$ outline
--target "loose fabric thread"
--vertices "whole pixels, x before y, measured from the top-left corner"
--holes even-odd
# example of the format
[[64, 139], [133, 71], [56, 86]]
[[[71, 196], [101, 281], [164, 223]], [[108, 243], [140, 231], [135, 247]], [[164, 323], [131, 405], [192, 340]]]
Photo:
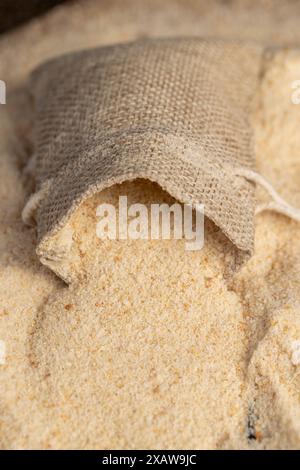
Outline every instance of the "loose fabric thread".
[[256, 172], [252, 170], [244, 168], [241, 168], [237, 173], [238, 176], [243, 176], [248, 180], [259, 185], [267, 191], [273, 200], [267, 203], [263, 203], [258, 205], [254, 214], [258, 214], [264, 211], [272, 211], [277, 212], [286, 216], [290, 218], [295, 221], [300, 222], [300, 210], [297, 208], [289, 204], [278, 194], [274, 188], [263, 176]]

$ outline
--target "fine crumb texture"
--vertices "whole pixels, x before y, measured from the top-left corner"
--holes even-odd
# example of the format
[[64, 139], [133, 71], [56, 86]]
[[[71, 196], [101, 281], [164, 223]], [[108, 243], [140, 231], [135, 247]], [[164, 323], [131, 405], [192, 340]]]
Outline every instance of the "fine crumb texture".
[[[116, 203], [119, 194], [128, 195], [128, 203], [174, 202], [152, 183], [137, 181], [109, 189], [83, 204], [73, 219], [74, 248], [85, 261], [87, 278], [63, 291], [51, 299], [37, 317], [32, 331], [29, 348], [33, 382], [38, 390], [37, 400], [59, 411], [58, 422], [48, 417], [54, 446], [74, 445], [110, 448], [195, 448], [204, 446], [231, 445], [243, 431], [243, 372], [237, 365], [242, 360], [245, 331], [241, 305], [237, 297], [227, 290], [222, 278], [223, 262], [220, 252], [220, 231], [207, 221], [206, 246], [199, 252], [185, 252], [184, 240], [130, 241], [101, 241], [96, 238], [95, 209], [100, 202]], [[73, 431], [72, 436], [61, 433], [64, 419]], [[226, 369], [218, 366], [226, 363]], [[224, 385], [227, 391], [224, 397]]]
[[[291, 449], [300, 447], [299, 367], [300, 313], [300, 226], [286, 217], [270, 213], [257, 215], [255, 255], [229, 285], [223, 279], [227, 242], [215, 225], [205, 220], [205, 247], [199, 252], [185, 252], [183, 240], [157, 241], [100, 241], [95, 235], [95, 209], [99, 203], [115, 200], [124, 190], [131, 202], [141, 198], [146, 204], [173, 200], [157, 186], [140, 180], [111, 188], [86, 201], [71, 218], [66, 235], [66, 244], [73, 240], [74, 260], [84, 264], [86, 274], [79, 282], [68, 287], [37, 260], [35, 231], [21, 224], [21, 210], [32, 189], [24, 170], [31, 147], [32, 111], [23, 88], [31, 69], [47, 58], [71, 50], [133, 39], [143, 36], [202, 35], [242, 38], [287, 45], [300, 40], [298, 3], [257, 1], [198, 1], [124, 1], [101, 2], [88, 0], [64, 5], [17, 31], [3, 36], [0, 42], [0, 77], [8, 83], [9, 97], [0, 112], [0, 341], [5, 342], [5, 360], [0, 362], [0, 448], [5, 449], [118, 449], [159, 448], [260, 449]], [[300, 77], [300, 51], [287, 49], [272, 53], [266, 62], [253, 118], [258, 171], [265, 175], [288, 202], [300, 207], [300, 161], [299, 106], [292, 103], [292, 83]], [[259, 200], [266, 196], [257, 191]]]
[[[257, 448], [300, 448], [300, 408], [299, 404], [300, 374], [299, 364], [297, 360], [297, 346], [300, 336], [300, 225], [284, 217], [268, 213], [257, 217], [256, 242], [256, 253], [244, 271], [236, 280], [236, 291], [244, 303], [244, 316], [247, 326], [249, 341], [246, 360], [247, 366], [246, 382], [248, 388], [249, 418], [253, 426], [250, 438]], [[296, 206], [300, 208], [300, 145], [299, 122], [300, 108], [292, 102], [293, 83], [300, 74], [300, 51], [295, 51], [278, 52], [267, 62], [253, 120], [256, 138], [256, 152], [259, 171], [264, 174], [286, 199]]]

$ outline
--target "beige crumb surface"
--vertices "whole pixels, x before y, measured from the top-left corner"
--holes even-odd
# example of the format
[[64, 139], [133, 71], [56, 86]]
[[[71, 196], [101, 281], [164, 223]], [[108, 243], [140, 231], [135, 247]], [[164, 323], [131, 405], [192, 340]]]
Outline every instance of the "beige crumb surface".
[[[300, 448], [300, 307], [300, 226], [282, 216], [267, 213], [257, 216], [255, 255], [229, 286], [223, 278], [227, 241], [211, 222], [205, 221], [205, 246], [200, 252], [185, 252], [184, 240], [132, 241], [99, 241], [95, 235], [96, 225], [95, 209], [100, 202], [114, 202], [121, 193], [133, 202], [167, 202], [173, 200], [156, 185], [139, 180], [110, 188], [88, 200], [76, 212], [70, 222], [75, 259], [84, 265], [86, 275], [69, 287], [40, 264], [35, 254], [35, 231], [23, 225], [20, 214], [31, 189], [23, 170], [30, 148], [32, 115], [23, 87], [29, 72], [38, 62], [65, 51], [148, 36], [197, 34], [257, 39], [286, 45], [300, 41], [298, 2], [274, 2], [235, 2], [149, 1], [101, 2], [89, 1], [61, 6], [42, 18], [0, 39], [0, 78], [6, 81], [8, 89], [7, 105], [0, 107], [0, 339], [6, 346], [5, 364], [0, 364], [0, 447], [6, 449], [40, 448], [61, 449], [209, 448], [213, 449]], [[299, 107], [291, 102], [291, 83], [300, 78], [300, 52], [286, 49], [267, 59], [253, 118], [256, 140], [257, 167], [288, 201], [300, 207], [300, 160]]]

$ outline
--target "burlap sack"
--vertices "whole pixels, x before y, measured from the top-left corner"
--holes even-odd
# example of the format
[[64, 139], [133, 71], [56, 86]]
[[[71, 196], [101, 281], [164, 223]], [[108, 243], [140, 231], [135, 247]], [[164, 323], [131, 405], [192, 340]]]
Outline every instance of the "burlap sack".
[[[145, 178], [157, 183], [182, 203], [205, 204], [205, 215], [214, 221], [231, 241], [236, 250], [238, 264], [251, 255], [254, 241], [254, 186], [244, 178], [237, 175], [239, 168], [254, 168], [251, 128], [249, 122], [251, 104], [256, 89], [261, 63], [262, 51], [260, 46], [193, 38], [183, 39], [144, 40], [132, 43], [83, 51], [60, 57], [41, 66], [32, 74], [31, 89], [35, 98], [36, 116], [35, 136], [36, 158], [35, 174], [37, 189], [24, 211], [25, 220], [35, 217], [38, 231], [38, 254], [42, 262], [61, 274], [53, 265], [68, 256], [70, 244], [59, 243], [57, 235], [83, 200], [106, 187], [128, 180]], [[63, 273], [64, 280], [71, 280], [71, 273]]]

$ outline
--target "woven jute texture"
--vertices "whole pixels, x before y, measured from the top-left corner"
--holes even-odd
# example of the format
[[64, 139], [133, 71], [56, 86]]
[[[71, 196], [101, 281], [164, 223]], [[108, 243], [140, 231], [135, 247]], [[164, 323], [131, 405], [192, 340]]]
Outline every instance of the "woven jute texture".
[[253, 136], [249, 120], [253, 98], [257, 87], [263, 50], [257, 45], [194, 38], [178, 39], [148, 40], [78, 52], [51, 60], [34, 71], [30, 87], [33, 92], [35, 105], [36, 196], [32, 205], [38, 229], [38, 253], [43, 263], [64, 256], [51, 246], [51, 240], [64, 226], [72, 214], [84, 199], [113, 184], [138, 178], [145, 178], [157, 183], [182, 203], [204, 204], [206, 216], [213, 220], [230, 240], [235, 248], [237, 256], [235, 263], [239, 264], [252, 254], [254, 242], [254, 189], [252, 184], [235, 173], [241, 168], [254, 168]]

